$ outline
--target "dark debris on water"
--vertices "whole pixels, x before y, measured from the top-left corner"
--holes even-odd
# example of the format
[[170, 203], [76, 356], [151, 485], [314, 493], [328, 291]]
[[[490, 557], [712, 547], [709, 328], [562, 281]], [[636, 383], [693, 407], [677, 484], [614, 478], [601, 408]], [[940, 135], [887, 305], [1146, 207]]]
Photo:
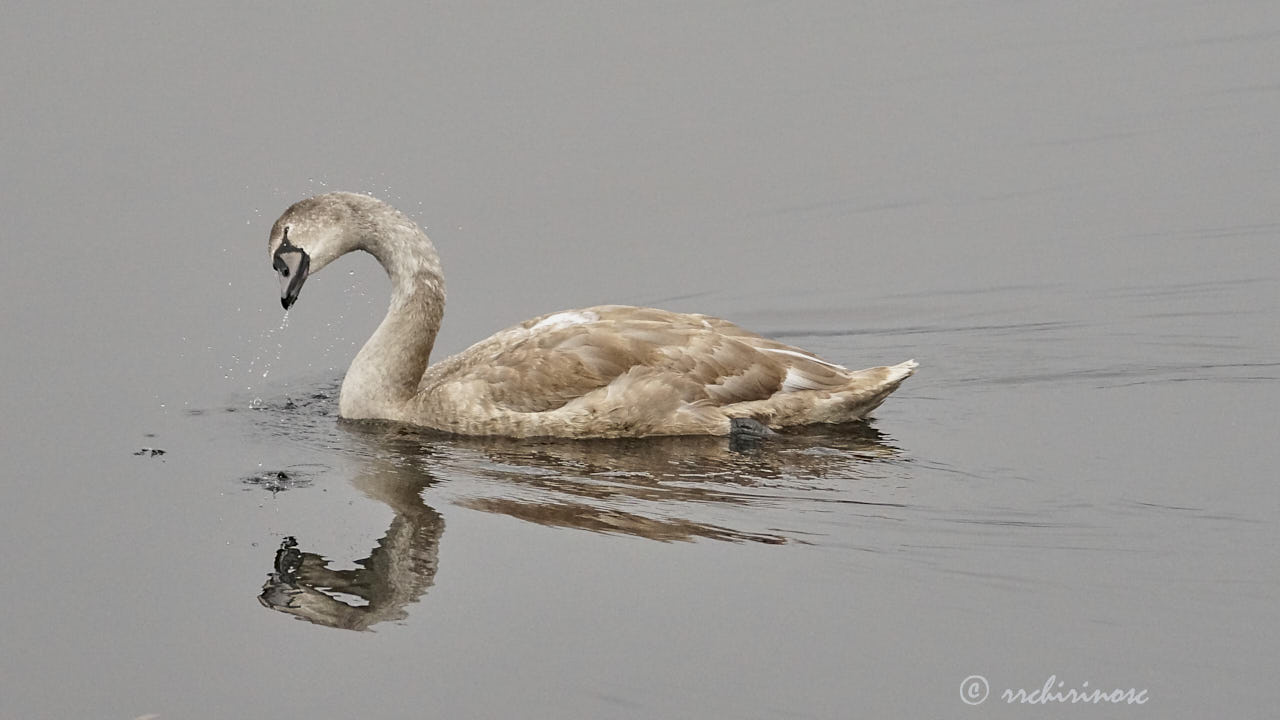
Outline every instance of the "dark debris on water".
[[313, 481], [309, 473], [291, 472], [281, 470], [259, 473], [243, 478], [243, 483], [250, 487], [245, 489], [262, 489], [274, 493], [311, 486]]

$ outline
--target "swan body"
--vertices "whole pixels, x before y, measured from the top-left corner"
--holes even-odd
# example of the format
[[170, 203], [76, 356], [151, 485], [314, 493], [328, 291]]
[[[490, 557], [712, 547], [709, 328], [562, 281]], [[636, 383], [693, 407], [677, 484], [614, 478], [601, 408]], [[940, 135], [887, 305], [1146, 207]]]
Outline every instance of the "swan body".
[[269, 251], [281, 282], [282, 306], [291, 307], [307, 277], [347, 252], [362, 250], [373, 254], [389, 275], [394, 289], [387, 315], [353, 361], [342, 384], [338, 411], [343, 418], [391, 420], [456, 434], [522, 437], [634, 437], [676, 435], [728, 435], [734, 418], [750, 418], [772, 428], [858, 420], [881, 404], [917, 367], [915, 361], [854, 371], [711, 316], [620, 305], [600, 306], [543, 315], [497, 333], [430, 367], [429, 358], [443, 314], [445, 287], [439, 258], [427, 236], [412, 220], [385, 203], [366, 195], [337, 192], [302, 200], [286, 210], [270, 231]]

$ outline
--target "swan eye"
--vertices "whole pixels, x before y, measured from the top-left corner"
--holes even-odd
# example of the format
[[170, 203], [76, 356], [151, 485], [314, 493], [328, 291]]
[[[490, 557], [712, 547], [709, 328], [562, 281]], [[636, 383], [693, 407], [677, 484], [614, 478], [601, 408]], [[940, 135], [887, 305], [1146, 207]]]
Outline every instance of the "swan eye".
[[273, 263], [274, 268], [281, 276], [286, 278], [289, 277], [290, 272], [287, 264], [277, 255]]

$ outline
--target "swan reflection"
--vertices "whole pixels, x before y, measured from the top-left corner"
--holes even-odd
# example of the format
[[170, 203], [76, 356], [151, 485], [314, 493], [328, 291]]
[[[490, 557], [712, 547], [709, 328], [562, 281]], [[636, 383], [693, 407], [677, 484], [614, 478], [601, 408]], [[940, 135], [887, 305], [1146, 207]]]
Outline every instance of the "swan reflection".
[[324, 556], [298, 549], [296, 538], [287, 537], [276, 552], [272, 570], [258, 599], [267, 608], [290, 614], [317, 624], [352, 630], [366, 630], [376, 623], [407, 618], [407, 606], [417, 601], [433, 583], [438, 567], [438, 547], [445, 526], [442, 516], [422, 500], [421, 493], [433, 480], [426, 474], [404, 470], [386, 462], [376, 461], [352, 481], [355, 487], [370, 498], [384, 503], [395, 512], [390, 526], [366, 558], [355, 562], [357, 569], [332, 570]]
[[661, 541], [687, 541], [699, 538], [779, 544], [789, 541], [782, 533], [728, 526], [699, 519], [721, 508], [779, 501], [814, 488], [814, 482], [838, 476], [855, 479], [867, 459], [891, 457], [895, 452], [872, 427], [862, 424], [841, 434], [821, 434], [822, 446], [810, 445], [803, 436], [782, 436], [757, 452], [743, 453], [731, 450], [723, 438], [680, 437], [602, 441], [517, 441], [499, 438], [454, 442], [457, 461], [473, 477], [490, 482], [477, 484], [472, 495], [455, 501], [458, 505], [550, 526], [638, 536]]
[[860, 484], [883, 477], [880, 460], [894, 457], [898, 451], [872, 426], [862, 423], [833, 430], [778, 436], [754, 452], [731, 451], [724, 438], [685, 437], [587, 441], [481, 439], [432, 436], [414, 427], [342, 422], [329, 425], [323, 443], [332, 448], [337, 432], [340, 447], [355, 450], [364, 463], [352, 483], [361, 493], [390, 507], [394, 516], [386, 532], [355, 569], [331, 569], [327, 559], [306, 549], [306, 538], [286, 538], [276, 555], [259, 599], [263, 606], [329, 627], [365, 630], [378, 623], [407, 618], [407, 606], [417, 601], [435, 582], [444, 518], [422, 498], [426, 490], [446, 478], [450, 504], [548, 526], [633, 536], [666, 542], [705, 539], [773, 544], [803, 541], [803, 533], [768, 527], [736, 527], [762, 521], [756, 516], [766, 508], [816, 501], [895, 506], [870, 491], [850, 497]]

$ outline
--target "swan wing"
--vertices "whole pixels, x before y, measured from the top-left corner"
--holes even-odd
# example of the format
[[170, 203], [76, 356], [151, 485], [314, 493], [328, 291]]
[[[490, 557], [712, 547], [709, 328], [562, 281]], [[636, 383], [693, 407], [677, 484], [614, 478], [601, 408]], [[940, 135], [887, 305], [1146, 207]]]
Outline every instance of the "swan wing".
[[624, 306], [603, 306], [543, 315], [501, 332], [433, 368], [423, 384], [449, 383], [453, 392], [463, 391], [519, 413], [551, 411], [606, 387], [630, 394], [632, 402], [643, 403], [651, 392], [666, 402], [723, 405], [769, 398], [777, 393], [811, 390], [834, 391], [848, 382], [848, 371], [800, 349], [775, 342], [715, 317]]

